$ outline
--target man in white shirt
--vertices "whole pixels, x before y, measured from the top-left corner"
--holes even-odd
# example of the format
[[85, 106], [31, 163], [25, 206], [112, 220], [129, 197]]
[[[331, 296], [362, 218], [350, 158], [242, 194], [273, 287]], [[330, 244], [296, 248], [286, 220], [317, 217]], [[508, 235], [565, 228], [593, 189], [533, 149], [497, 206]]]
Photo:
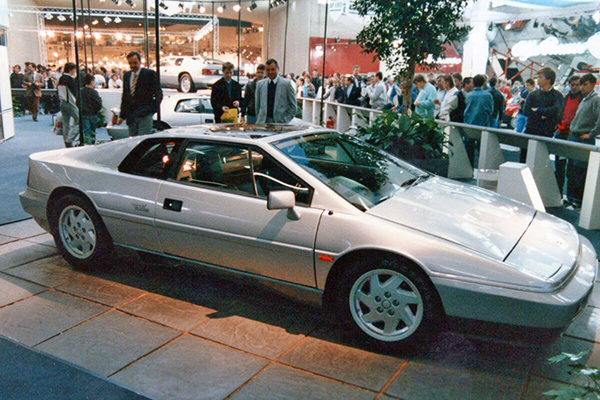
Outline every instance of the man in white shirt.
[[442, 87], [445, 91], [445, 95], [440, 107], [439, 118], [448, 121], [450, 120], [450, 114], [457, 108], [458, 104], [458, 89], [454, 85], [454, 78], [450, 75], [443, 75], [442, 78]]
[[436, 77], [436, 85], [435, 83], [436, 91], [436, 98], [434, 101], [435, 106], [434, 113], [434, 117], [437, 118], [439, 117], [442, 102], [444, 101], [446, 94], [446, 90], [444, 89], [443, 82], [443, 75], [440, 75]]

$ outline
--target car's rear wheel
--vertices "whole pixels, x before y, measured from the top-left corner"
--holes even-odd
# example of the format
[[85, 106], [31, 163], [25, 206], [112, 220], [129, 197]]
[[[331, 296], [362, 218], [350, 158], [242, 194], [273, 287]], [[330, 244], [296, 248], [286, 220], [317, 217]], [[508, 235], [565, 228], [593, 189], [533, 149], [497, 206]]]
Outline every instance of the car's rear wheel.
[[337, 310], [344, 322], [365, 338], [383, 345], [404, 344], [432, 337], [439, 325], [439, 320], [443, 315], [436, 290], [424, 274], [411, 265], [403, 263], [393, 256], [361, 260], [356, 262], [343, 277], [337, 299]]
[[179, 81], [179, 91], [185, 93], [196, 92], [193, 80], [190, 74], [186, 73], [184, 73], [180, 76]]
[[93, 268], [100, 268], [111, 259], [113, 251], [112, 239], [101, 218], [88, 200], [76, 195], [67, 195], [56, 201], [52, 227], [52, 231], [58, 250], [67, 261], [75, 267], [88, 269]]

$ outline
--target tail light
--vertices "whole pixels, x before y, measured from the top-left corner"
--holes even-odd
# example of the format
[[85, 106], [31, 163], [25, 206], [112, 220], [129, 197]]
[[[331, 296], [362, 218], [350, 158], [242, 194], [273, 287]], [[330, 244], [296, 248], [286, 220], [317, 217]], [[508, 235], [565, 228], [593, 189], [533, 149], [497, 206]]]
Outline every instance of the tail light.
[[202, 74], [205, 75], [217, 75], [217, 70], [211, 69], [202, 69]]

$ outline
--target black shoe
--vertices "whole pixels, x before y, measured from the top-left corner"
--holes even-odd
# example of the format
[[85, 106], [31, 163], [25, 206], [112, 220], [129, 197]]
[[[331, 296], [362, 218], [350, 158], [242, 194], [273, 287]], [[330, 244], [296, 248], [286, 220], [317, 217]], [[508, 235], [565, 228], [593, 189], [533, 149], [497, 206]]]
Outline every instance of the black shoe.
[[33, 120], [34, 122], [38, 122], [38, 121], [35, 117]]

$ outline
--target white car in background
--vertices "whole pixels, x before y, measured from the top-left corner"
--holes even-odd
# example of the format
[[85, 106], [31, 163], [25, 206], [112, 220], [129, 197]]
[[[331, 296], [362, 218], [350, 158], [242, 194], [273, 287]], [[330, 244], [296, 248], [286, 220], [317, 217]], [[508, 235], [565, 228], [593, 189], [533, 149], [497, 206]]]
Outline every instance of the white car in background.
[[[195, 56], [169, 56], [160, 60], [160, 75], [161, 87], [166, 88], [175, 88], [181, 92], [186, 93], [194, 92], [199, 89], [206, 89], [212, 87], [213, 84], [222, 77], [222, 66], [224, 62], [219, 60], [199, 57]], [[245, 75], [245, 71], [240, 70], [240, 83], [243, 87], [249, 81]], [[237, 68], [234, 69], [234, 79], [237, 80]]]
[[[164, 97], [161, 103], [161, 119], [160, 126], [161, 130], [177, 127], [193, 125], [214, 123], [214, 114], [210, 100], [210, 96], [191, 94], [180, 94]], [[118, 126], [114, 123], [120, 112], [120, 108], [114, 108], [110, 110], [113, 114], [113, 125], [107, 128], [109, 136], [114, 140], [129, 137], [128, 128], [125, 122]], [[159, 128], [155, 115], [153, 116], [155, 128]]]

